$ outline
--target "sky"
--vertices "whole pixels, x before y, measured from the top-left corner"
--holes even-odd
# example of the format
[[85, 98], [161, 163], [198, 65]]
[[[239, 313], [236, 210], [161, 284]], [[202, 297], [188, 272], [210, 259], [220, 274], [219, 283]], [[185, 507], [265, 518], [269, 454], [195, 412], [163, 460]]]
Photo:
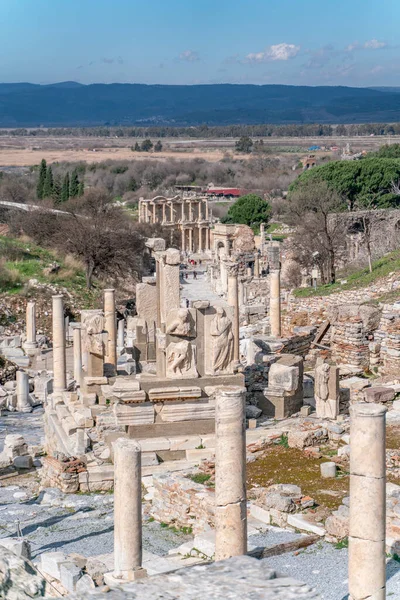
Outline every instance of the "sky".
[[157, 84], [243, 83], [264, 84], [372, 86], [400, 86], [400, 44], [397, 30], [400, 19], [400, 0], [0, 0], [0, 82], [28, 82], [45, 84], [63, 81], [75, 81], [86, 84], [119, 82]]

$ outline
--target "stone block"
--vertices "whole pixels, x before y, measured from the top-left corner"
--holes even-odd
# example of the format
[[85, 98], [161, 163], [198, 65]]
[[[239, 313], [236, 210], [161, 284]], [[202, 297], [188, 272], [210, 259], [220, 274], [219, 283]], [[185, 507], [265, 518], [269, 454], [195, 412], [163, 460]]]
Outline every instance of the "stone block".
[[40, 555], [41, 565], [41, 569], [45, 574], [49, 575], [55, 579], [60, 580], [60, 568], [62, 563], [67, 562], [67, 556], [62, 552], [45, 552]]
[[377, 386], [373, 387], [364, 389], [364, 398], [366, 402], [373, 403], [385, 403], [394, 400], [395, 396], [395, 392], [393, 388], [381, 386]]
[[299, 383], [299, 367], [289, 366], [283, 365], [278, 362], [271, 365], [269, 373], [269, 387], [273, 387], [280, 388], [286, 392], [293, 392], [297, 390]]
[[85, 574], [77, 581], [76, 586], [76, 592], [80, 594], [84, 594], [95, 588], [95, 584], [92, 578], [87, 574]]
[[301, 416], [306, 417], [310, 415], [311, 413], [311, 406], [307, 405], [305, 405], [301, 407], [300, 412]]
[[63, 586], [67, 591], [72, 592], [76, 591], [76, 585], [82, 574], [81, 570], [75, 563], [71, 562], [64, 562], [60, 564], [60, 581]]
[[249, 419], [248, 422], [248, 428], [252, 430], [257, 428], [257, 419]]
[[324, 536], [326, 532], [324, 528], [317, 524], [309, 520], [306, 515], [300, 514], [289, 514], [287, 520], [287, 524], [297, 529], [318, 535], [322, 537]]
[[13, 463], [15, 468], [20, 469], [29, 469], [33, 467], [33, 458], [29, 455], [26, 455], [22, 456], [16, 456], [14, 459]]
[[31, 560], [31, 547], [30, 543], [26, 540], [18, 538], [13, 538], [0, 538], [0, 546], [2, 546], [17, 556], [21, 558]]
[[140, 440], [140, 445], [143, 452], [159, 451], [166, 450], [170, 450], [171, 444], [170, 439], [163, 437], [158, 438], [147, 438]]
[[337, 468], [336, 463], [332, 462], [323, 462], [325, 463], [321, 463], [320, 467], [321, 475], [324, 478], [335, 478], [336, 476]]
[[208, 419], [215, 419], [215, 405], [210, 402], [200, 402], [169, 402], [160, 407], [156, 406], [157, 416], [162, 422], [169, 422], [188, 421]]
[[203, 445], [200, 436], [183, 436], [173, 437], [169, 438], [170, 448], [171, 451], [195, 449], [202, 445]]
[[121, 393], [135, 391], [140, 391], [140, 382], [138, 379], [134, 379], [129, 377], [117, 377], [112, 387], [113, 392], [117, 395]]
[[118, 403], [114, 407], [115, 424], [119, 426], [121, 425], [128, 426], [142, 425], [153, 424], [155, 417], [154, 406], [150, 403], [145, 403], [137, 405], [123, 404]]

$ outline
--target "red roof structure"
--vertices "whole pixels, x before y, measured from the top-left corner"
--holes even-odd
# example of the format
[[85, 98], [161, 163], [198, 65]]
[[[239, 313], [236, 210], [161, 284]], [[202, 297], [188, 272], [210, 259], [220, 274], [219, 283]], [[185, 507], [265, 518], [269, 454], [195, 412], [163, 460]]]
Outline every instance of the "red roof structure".
[[208, 188], [205, 192], [207, 195], [220, 196], [241, 197], [244, 193], [243, 190], [241, 190], [237, 188], [229, 188], [215, 187], [213, 188]]

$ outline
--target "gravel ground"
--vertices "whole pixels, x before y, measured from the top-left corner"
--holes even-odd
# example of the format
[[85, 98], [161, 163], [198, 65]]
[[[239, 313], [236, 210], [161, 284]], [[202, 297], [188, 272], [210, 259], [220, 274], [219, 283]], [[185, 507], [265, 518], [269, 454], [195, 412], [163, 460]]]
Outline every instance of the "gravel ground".
[[28, 413], [8, 412], [0, 418], [0, 453], [3, 449], [5, 436], [9, 434], [17, 434], [23, 436], [28, 445], [39, 445], [43, 443], [44, 439], [43, 421], [44, 409], [41, 407], [36, 407], [32, 413]]
[[[338, 550], [334, 546], [323, 541], [309, 548], [301, 551], [296, 555], [292, 553], [271, 558], [266, 561], [268, 565], [280, 573], [288, 574], [294, 578], [307, 583], [319, 592], [323, 600], [344, 600], [348, 598], [348, 583], [347, 570], [348, 552], [346, 548]], [[400, 600], [400, 563], [390, 559], [387, 564], [387, 598], [394, 600]]]

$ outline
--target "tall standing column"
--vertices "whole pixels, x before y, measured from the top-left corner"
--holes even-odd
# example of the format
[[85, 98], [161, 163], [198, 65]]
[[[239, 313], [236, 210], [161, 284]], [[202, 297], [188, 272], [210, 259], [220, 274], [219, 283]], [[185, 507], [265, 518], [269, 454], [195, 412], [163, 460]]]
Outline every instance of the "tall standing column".
[[28, 301], [26, 308], [26, 340], [24, 344], [24, 349], [28, 355], [32, 354], [36, 354], [38, 346], [36, 339], [36, 304], [32, 301]]
[[383, 405], [359, 403], [352, 406], [350, 410], [351, 419], [350, 426], [351, 447], [350, 462], [350, 517], [349, 540], [349, 592], [351, 600], [363, 600], [368, 598], [375, 600], [384, 600], [386, 596], [386, 565], [385, 540], [386, 518], [386, 473], [385, 438], [385, 415], [387, 410]]
[[258, 252], [255, 253], [254, 272], [254, 277], [259, 278], [260, 276], [260, 257]]
[[275, 337], [281, 337], [281, 309], [280, 286], [280, 269], [270, 270], [270, 319], [271, 335]]
[[53, 365], [54, 391], [62, 391], [66, 389], [66, 354], [65, 331], [63, 296], [61, 295], [54, 295], [52, 298], [52, 315], [53, 337]]
[[105, 360], [105, 365], [109, 365], [111, 369], [115, 371], [117, 364], [117, 355], [116, 346], [117, 340], [116, 321], [115, 298], [115, 289], [106, 289], [104, 292], [104, 306], [105, 328], [108, 334], [108, 339], [106, 347]]
[[203, 228], [201, 227], [198, 228], [199, 236], [199, 242], [198, 251], [201, 252], [203, 251], [203, 244], [202, 235]]
[[73, 328], [73, 355], [74, 377], [77, 385], [81, 387], [82, 381], [82, 349], [81, 332], [81, 328]]
[[238, 265], [235, 263], [228, 263], [227, 267], [228, 271], [228, 289], [227, 300], [229, 305], [233, 307], [233, 321], [234, 349], [234, 354], [233, 358], [236, 365], [239, 363], [239, 301], [238, 278]]
[[215, 560], [222, 560], [234, 556], [247, 554], [247, 525], [246, 502], [246, 449], [245, 426], [245, 389], [235, 386], [217, 387], [216, 402], [216, 451], [215, 474], [215, 497], [216, 501], [215, 512], [216, 543], [215, 554]]
[[189, 232], [189, 252], [193, 253], [193, 230], [191, 226], [190, 225]]
[[142, 568], [142, 528], [141, 449], [139, 444], [134, 439], [120, 438], [113, 443], [114, 455], [114, 572], [105, 575], [105, 583], [125, 582], [132, 581], [146, 575], [146, 570]]
[[16, 376], [16, 381], [17, 385], [16, 389], [17, 397], [17, 411], [26, 413], [32, 411], [32, 407], [29, 401], [29, 376], [27, 372], [21, 371], [17, 371]]

